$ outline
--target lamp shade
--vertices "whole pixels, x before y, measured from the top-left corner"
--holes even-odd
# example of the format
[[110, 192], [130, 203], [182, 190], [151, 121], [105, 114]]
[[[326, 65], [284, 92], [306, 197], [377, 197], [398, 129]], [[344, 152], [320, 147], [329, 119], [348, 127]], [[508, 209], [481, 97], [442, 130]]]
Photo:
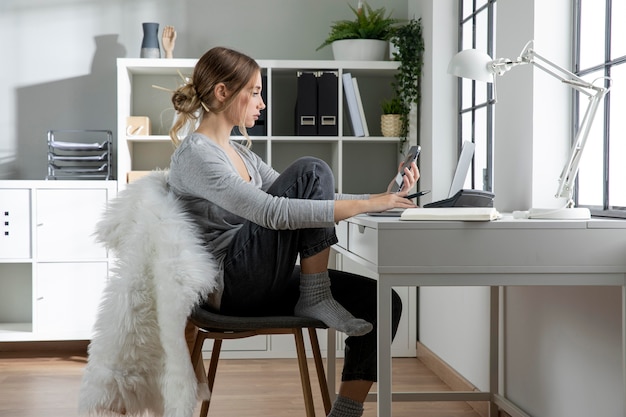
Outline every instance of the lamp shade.
[[494, 73], [490, 70], [489, 64], [494, 60], [486, 53], [475, 49], [468, 49], [458, 52], [450, 61], [448, 67], [448, 73], [460, 77], [486, 82], [493, 82], [493, 77]]

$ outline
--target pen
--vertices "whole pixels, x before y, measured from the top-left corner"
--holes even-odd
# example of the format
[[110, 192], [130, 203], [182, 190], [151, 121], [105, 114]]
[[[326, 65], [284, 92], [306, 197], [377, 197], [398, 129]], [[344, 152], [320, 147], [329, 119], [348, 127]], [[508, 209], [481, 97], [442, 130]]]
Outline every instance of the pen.
[[430, 190], [424, 190], [426, 191], [422, 191], [409, 195], [408, 195], [404, 198], [411, 199], [422, 196], [430, 192]]

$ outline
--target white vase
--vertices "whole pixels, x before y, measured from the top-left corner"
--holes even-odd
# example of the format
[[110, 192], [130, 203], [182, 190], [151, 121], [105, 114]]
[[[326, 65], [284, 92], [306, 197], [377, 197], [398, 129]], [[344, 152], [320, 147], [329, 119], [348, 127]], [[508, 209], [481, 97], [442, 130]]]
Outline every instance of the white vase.
[[385, 59], [388, 43], [388, 41], [373, 39], [346, 39], [335, 41], [331, 43], [334, 59], [338, 60], [380, 61]]

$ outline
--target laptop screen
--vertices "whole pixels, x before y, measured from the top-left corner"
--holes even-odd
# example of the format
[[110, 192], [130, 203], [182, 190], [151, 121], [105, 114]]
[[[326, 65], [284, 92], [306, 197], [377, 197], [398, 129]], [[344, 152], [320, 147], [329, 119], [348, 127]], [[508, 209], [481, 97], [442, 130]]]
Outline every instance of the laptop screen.
[[453, 196], [459, 191], [463, 188], [471, 163], [474, 152], [475, 147], [474, 143], [468, 141], [464, 141], [455, 172], [451, 185], [448, 196], [448, 198]]

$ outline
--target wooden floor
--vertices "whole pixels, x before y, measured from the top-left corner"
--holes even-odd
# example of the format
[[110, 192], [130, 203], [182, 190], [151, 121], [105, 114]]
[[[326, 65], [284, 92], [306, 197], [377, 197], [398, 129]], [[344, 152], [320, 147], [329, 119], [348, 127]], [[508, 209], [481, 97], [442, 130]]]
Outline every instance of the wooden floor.
[[[76, 407], [81, 377], [86, 361], [85, 354], [68, 354], [57, 352], [51, 355], [0, 352], [0, 417], [78, 417]], [[305, 416], [298, 370], [295, 359], [239, 360], [225, 360], [220, 362], [209, 416], [220, 417], [284, 417]], [[446, 386], [415, 358], [397, 358], [393, 360], [394, 390], [446, 390]], [[393, 417], [479, 417], [466, 403], [428, 402], [393, 403]], [[313, 380], [317, 416], [324, 416], [317, 380]], [[366, 403], [364, 416], [376, 416], [375, 402]], [[309, 367], [313, 378], [315, 374], [312, 362]]]

